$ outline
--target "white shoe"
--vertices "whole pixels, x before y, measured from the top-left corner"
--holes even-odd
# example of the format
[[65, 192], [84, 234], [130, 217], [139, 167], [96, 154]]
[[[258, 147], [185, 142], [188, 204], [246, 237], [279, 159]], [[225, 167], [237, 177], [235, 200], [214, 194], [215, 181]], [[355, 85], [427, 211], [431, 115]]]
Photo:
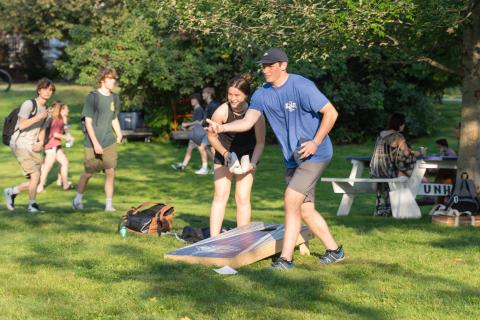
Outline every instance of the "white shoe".
[[36, 203], [33, 203], [28, 205], [27, 210], [30, 213], [34, 213], [41, 212], [40, 208], [39, 207]]
[[83, 210], [84, 208], [83, 203], [81, 202], [76, 202], [75, 199], [72, 202], [72, 208], [75, 210]]
[[200, 169], [195, 171], [195, 174], [202, 175], [207, 175], [209, 172], [208, 168], [202, 168]]
[[11, 211], [15, 210], [14, 205], [14, 200], [16, 196], [17, 195], [13, 194], [12, 188], [6, 188], [4, 189], [5, 201], [7, 209]]
[[115, 212], [116, 210], [116, 209], [112, 207], [108, 208], [106, 207], [104, 211], [107, 212]]

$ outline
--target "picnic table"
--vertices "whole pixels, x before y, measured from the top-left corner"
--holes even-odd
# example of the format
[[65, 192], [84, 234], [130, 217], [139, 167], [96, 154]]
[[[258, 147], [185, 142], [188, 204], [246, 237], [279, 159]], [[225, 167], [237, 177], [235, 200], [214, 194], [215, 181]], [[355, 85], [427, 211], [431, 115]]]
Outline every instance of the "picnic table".
[[[405, 177], [388, 179], [366, 178], [362, 178], [366, 166], [368, 169], [371, 158], [370, 156], [350, 156], [345, 158], [351, 162], [352, 167], [348, 178], [322, 178], [321, 182], [331, 182], [334, 192], [343, 194], [337, 213], [338, 216], [344, 216], [349, 214], [356, 194], [361, 193], [376, 193], [378, 183], [388, 183], [391, 190], [403, 190], [407, 196], [402, 197], [401, 201], [392, 203], [392, 211], [400, 212], [402, 214], [411, 214], [414, 216], [420, 216], [420, 209], [414, 198], [418, 195], [447, 196], [451, 193], [453, 186], [448, 184], [422, 183], [422, 179], [425, 175], [428, 169], [457, 169], [457, 157], [446, 157], [431, 155], [417, 158], [411, 177]], [[416, 212], [404, 212], [407, 210]]]

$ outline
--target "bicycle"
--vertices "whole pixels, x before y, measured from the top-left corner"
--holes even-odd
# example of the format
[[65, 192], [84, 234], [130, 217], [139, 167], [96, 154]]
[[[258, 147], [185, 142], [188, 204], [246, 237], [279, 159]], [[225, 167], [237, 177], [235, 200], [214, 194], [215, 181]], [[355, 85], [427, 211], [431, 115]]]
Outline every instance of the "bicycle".
[[6, 70], [2, 69], [0, 69], [0, 91], [9, 91], [11, 87], [12, 83], [12, 79], [10, 75]]

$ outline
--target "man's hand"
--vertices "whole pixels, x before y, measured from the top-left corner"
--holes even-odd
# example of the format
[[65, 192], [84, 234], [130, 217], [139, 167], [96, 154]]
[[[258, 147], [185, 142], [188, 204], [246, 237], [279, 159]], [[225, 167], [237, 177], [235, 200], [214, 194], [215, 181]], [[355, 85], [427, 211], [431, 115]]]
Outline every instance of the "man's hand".
[[94, 144], [94, 146], [93, 146], [95, 154], [103, 154], [103, 149], [101, 145], [99, 144]]
[[118, 145], [119, 144], [122, 143], [123, 137], [124, 136], [120, 135], [116, 137], [116, 141]]
[[299, 149], [300, 159], [304, 159], [316, 153], [317, 150], [319, 145], [317, 145], [315, 141], [311, 140], [310, 140], [301, 144], [301, 148]]
[[38, 142], [35, 143], [32, 147], [32, 151], [36, 152], [40, 152], [43, 148], [43, 142], [38, 141]]
[[51, 114], [51, 110], [50, 109], [46, 109], [46, 110], [38, 114], [38, 119], [40, 120], [45, 119]]
[[222, 125], [219, 124], [215, 122], [210, 119], [206, 119], [207, 123], [209, 124], [208, 131], [212, 133], [217, 134], [222, 132]]

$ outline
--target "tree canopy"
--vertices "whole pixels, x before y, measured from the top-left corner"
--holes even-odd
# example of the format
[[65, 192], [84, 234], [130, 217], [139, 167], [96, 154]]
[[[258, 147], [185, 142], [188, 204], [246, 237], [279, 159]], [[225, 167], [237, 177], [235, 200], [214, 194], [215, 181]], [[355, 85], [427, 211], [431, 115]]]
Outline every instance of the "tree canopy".
[[444, 88], [461, 84], [462, 29], [469, 18], [469, 2], [442, 0], [327, 0], [321, 1], [301, 0], [238, 1], [228, 0], [154, 0], [66, 1], [51, 0], [45, 1], [7, 0], [0, 4], [1, 16], [10, 15], [9, 23], [1, 27], [7, 32], [15, 31], [37, 40], [54, 36], [68, 41], [65, 58], [56, 65], [64, 76], [84, 84], [91, 83], [99, 66], [110, 65], [119, 70], [124, 106], [132, 108], [143, 106], [153, 115], [157, 126], [166, 126], [171, 109], [183, 97], [208, 85], [214, 85], [223, 96], [225, 82], [236, 74], [248, 72], [254, 76], [256, 86], [262, 83], [262, 79], [255, 62], [263, 51], [270, 47], [283, 47], [290, 56], [289, 70], [312, 79], [340, 111], [340, 120], [334, 132], [336, 141], [351, 142], [375, 135], [391, 112], [400, 111], [407, 115], [409, 134], [416, 135], [427, 133], [434, 117], [429, 107], [433, 99], [440, 97]]

